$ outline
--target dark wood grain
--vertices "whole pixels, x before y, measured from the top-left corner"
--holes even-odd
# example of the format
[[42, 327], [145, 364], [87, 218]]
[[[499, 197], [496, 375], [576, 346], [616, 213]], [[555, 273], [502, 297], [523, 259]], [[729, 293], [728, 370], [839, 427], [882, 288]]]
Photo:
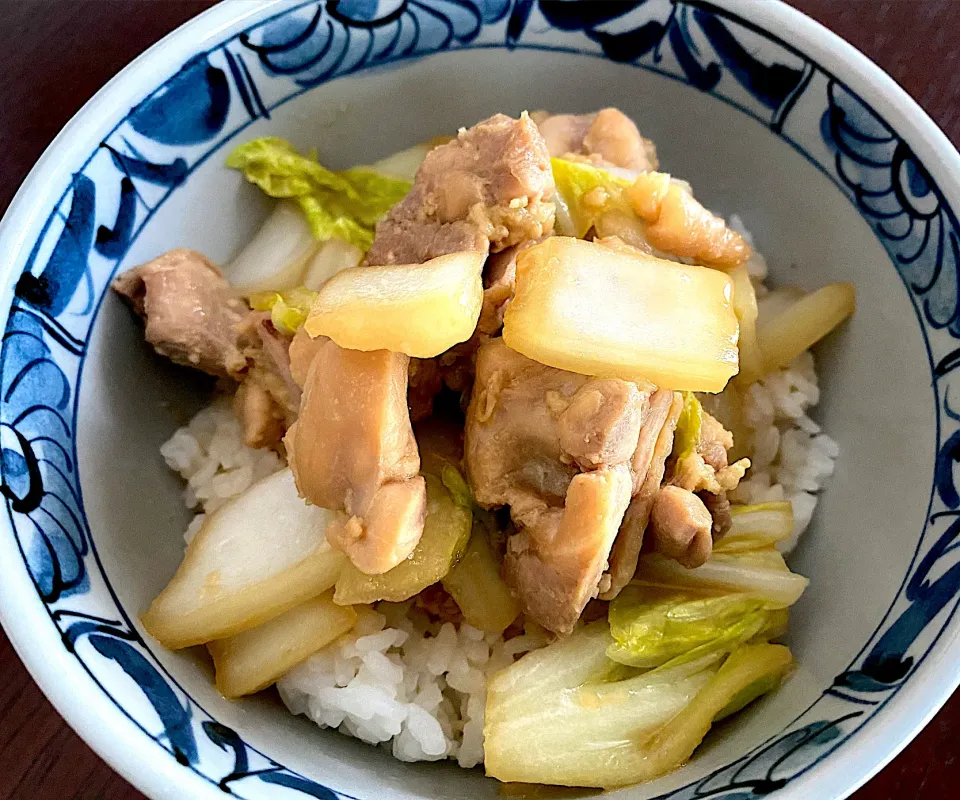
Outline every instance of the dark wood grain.
[[[0, 0], [0, 210], [6, 207], [23, 178], [58, 130], [100, 86], [143, 50], [183, 22], [213, 4], [210, 0], [65, 0], [54, 1]], [[955, 0], [796, 0], [792, 3], [847, 39], [880, 65], [919, 101], [955, 143], [960, 144], [960, 4]], [[8, 641], [0, 633], [0, 798], [41, 798], [127, 800], [143, 797], [112, 771], [65, 725], [24, 670]], [[890, 798], [941, 798], [957, 796], [960, 779], [960, 698], [958, 694], [895, 761], [855, 796], [859, 800], [886, 800]]]

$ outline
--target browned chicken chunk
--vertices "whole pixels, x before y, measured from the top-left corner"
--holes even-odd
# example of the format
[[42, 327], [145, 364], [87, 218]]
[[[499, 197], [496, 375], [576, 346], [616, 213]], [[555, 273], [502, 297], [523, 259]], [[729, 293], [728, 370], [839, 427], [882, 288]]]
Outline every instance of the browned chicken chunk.
[[274, 328], [268, 313], [250, 312], [244, 323], [244, 338], [251, 343], [244, 351], [251, 365], [238, 390], [234, 403], [235, 413], [242, 423], [245, 445], [255, 448], [277, 447], [289, 425], [293, 424], [298, 414], [302, 390], [292, 377], [289, 353], [291, 342]]
[[290, 355], [291, 339], [278, 332], [268, 315], [253, 313], [250, 318], [256, 321], [256, 330], [259, 346], [256, 350], [250, 377], [255, 377], [263, 383], [285, 413], [287, 419], [292, 422], [298, 414], [301, 397], [301, 388], [292, 375]]
[[258, 448], [274, 447], [282, 440], [285, 430], [284, 416], [281, 409], [266, 387], [258, 381], [247, 379], [240, 385], [234, 398], [234, 412], [241, 423], [244, 443], [247, 447]]
[[299, 417], [284, 439], [300, 494], [315, 505], [345, 512], [344, 522], [327, 533], [330, 542], [344, 551], [359, 570], [372, 574], [382, 573], [397, 565], [413, 551], [422, 533], [426, 508], [425, 481], [418, 475], [420, 462], [406, 403], [408, 356], [384, 351], [364, 352], [347, 350], [326, 339], [318, 339], [304, 384]]
[[456, 139], [431, 151], [419, 169], [412, 189], [377, 226], [375, 239], [367, 258], [367, 264], [421, 263], [444, 254], [468, 250], [498, 251], [517, 243], [537, 238], [552, 231], [554, 208], [550, 201], [554, 187], [548, 151], [535, 125], [525, 113], [519, 120], [499, 114], [461, 131]]
[[596, 379], [544, 366], [511, 350], [498, 338], [485, 342], [478, 351], [476, 379], [467, 413], [465, 463], [475, 498], [484, 507], [508, 505], [519, 532], [509, 541], [505, 572], [531, 617], [555, 632], [569, 632], [588, 600], [594, 596], [620, 522], [632, 494], [631, 460], [637, 448], [648, 395], [632, 383], [610, 379]]
[[671, 483], [697, 494], [710, 512], [713, 522], [712, 529], [713, 539], [724, 535], [732, 525], [732, 520], [727, 492], [736, 488], [751, 463], [746, 458], [729, 465], [728, 452], [733, 446], [733, 437], [716, 418], [703, 410], [700, 441], [695, 451], [682, 459], [676, 464]]
[[527, 615], [555, 633], [568, 633], [572, 630], [585, 606], [596, 595], [598, 584], [619, 526], [630, 499], [631, 478], [625, 464], [575, 475], [569, 484], [562, 508], [548, 508], [536, 514], [528, 514], [529, 523], [508, 539], [504, 567], [505, 577], [517, 590]]
[[517, 258], [522, 251], [540, 242], [542, 239], [532, 239], [510, 247], [498, 253], [491, 254], [486, 263], [483, 276], [484, 291], [482, 307], [477, 329], [484, 334], [493, 335], [500, 331], [503, 325], [504, 312], [515, 291]]
[[697, 495], [675, 486], [668, 485], [661, 488], [657, 494], [653, 504], [649, 523], [653, 540], [653, 549], [689, 568], [701, 566], [709, 557], [712, 551], [712, 518], [707, 508]]
[[218, 269], [201, 254], [193, 250], [177, 249], [121, 275], [113, 282], [113, 288], [128, 300], [146, 322], [146, 338], [158, 352], [179, 363], [197, 368], [214, 375], [241, 380], [234, 404], [235, 411], [242, 424], [245, 443], [251, 447], [276, 447], [299, 411], [300, 389], [291, 374], [288, 339], [275, 330], [268, 314], [251, 312], [245, 302], [234, 294]]
[[301, 389], [305, 386], [309, 369], [314, 357], [327, 340], [326, 337], [311, 338], [304, 329], [300, 328], [294, 336], [289, 346], [288, 353], [291, 375], [294, 381]]
[[638, 176], [634, 184], [625, 191], [634, 213], [646, 223], [644, 237], [648, 243], [659, 250], [677, 256], [693, 259], [695, 263], [726, 270], [744, 264], [751, 256], [751, 248], [742, 235], [728, 227], [725, 221], [708, 210], [694, 197], [688, 186], [673, 180], [664, 173], [651, 172]]
[[652, 508], [664, 478], [666, 461], [673, 448], [674, 433], [683, 405], [682, 395], [661, 389], [652, 396], [649, 409], [640, 432], [639, 441], [632, 460], [633, 496], [610, 554], [609, 571], [601, 580], [600, 599], [612, 600], [632, 579], [636, 570]]
[[583, 384], [559, 415], [558, 420], [560, 445], [565, 457], [571, 457], [582, 470], [598, 469], [607, 465], [627, 464], [637, 449], [643, 416], [646, 409], [646, 396], [632, 383], [616, 379], [592, 379]]
[[200, 369], [212, 375], [238, 378], [244, 374], [249, 366], [240, 329], [249, 312], [245, 303], [234, 295], [219, 269], [197, 251], [180, 248], [171, 251], [147, 263], [129, 270], [116, 278], [112, 285], [115, 291], [125, 298], [145, 321], [147, 341], [161, 354], [178, 363]]
[[635, 171], [657, 170], [658, 164], [655, 147], [652, 141], [642, 137], [634, 122], [616, 108], [606, 108], [594, 114], [575, 115], [563, 114], [541, 117], [538, 121], [541, 133], [546, 141], [551, 156], [558, 157], [569, 155], [585, 156], [590, 162], [600, 166], [613, 166]]
[[733, 445], [733, 436], [712, 416], [704, 410], [702, 414], [701, 438], [696, 450], [678, 462], [670, 482], [692, 492], [708, 492], [716, 495], [734, 490], [750, 465], [749, 459], [741, 459], [733, 464], [728, 464], [728, 451]]
[[483, 277], [484, 285], [483, 301], [478, 326], [479, 331], [491, 335], [496, 333], [503, 327], [503, 316], [506, 305], [514, 294], [516, 282], [516, 262], [518, 253], [529, 244], [525, 243], [521, 245], [515, 245], [489, 257], [485, 266]]
[[725, 491], [715, 495], [709, 492], [701, 492], [697, 493], [712, 517], [712, 536], [714, 540], [722, 538], [732, 527], [733, 520], [731, 510], [731, 504]]

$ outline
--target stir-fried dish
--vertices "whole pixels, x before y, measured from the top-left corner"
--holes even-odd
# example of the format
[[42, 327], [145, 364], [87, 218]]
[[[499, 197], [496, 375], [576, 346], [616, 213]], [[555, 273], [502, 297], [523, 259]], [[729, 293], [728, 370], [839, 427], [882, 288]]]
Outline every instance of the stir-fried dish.
[[616, 108], [589, 114], [500, 114], [373, 164], [334, 172], [280, 138], [242, 143], [226, 161], [277, 203], [249, 244], [223, 269], [195, 250], [175, 249], [118, 277], [113, 286], [144, 320], [146, 339], [161, 355], [219, 378], [217, 399], [162, 447], [163, 457], [187, 480], [186, 503], [196, 511], [183, 564], [141, 619], [146, 630], [169, 649], [206, 645], [221, 693], [235, 699], [276, 684], [289, 710], [391, 751], [405, 761], [453, 758], [503, 781], [609, 788], [653, 779], [686, 763], [712, 725], [779, 686], [794, 666], [789, 649], [776, 643], [808, 582], [783, 561], [809, 517], [839, 449], [806, 413], [819, 394], [810, 348], [854, 311], [853, 287], [837, 282], [810, 294], [794, 287], [767, 288], [765, 264], [738, 220], [726, 221], [703, 207], [686, 183], [660, 170], [654, 145]]

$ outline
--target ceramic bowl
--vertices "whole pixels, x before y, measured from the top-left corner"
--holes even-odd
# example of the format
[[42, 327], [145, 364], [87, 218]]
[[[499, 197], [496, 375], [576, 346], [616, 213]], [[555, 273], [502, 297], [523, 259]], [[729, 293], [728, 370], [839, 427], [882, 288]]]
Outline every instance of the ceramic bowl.
[[222, 263], [247, 240], [267, 211], [262, 197], [222, 163], [232, 145], [267, 133], [319, 148], [325, 163], [338, 167], [365, 162], [499, 111], [584, 111], [618, 105], [657, 143], [664, 169], [690, 180], [707, 207], [741, 216], [772, 264], [772, 279], [811, 287], [836, 279], [856, 283], [859, 309], [851, 324], [818, 351], [823, 396], [817, 418], [843, 447], [837, 471], [791, 564], [813, 582], [794, 612], [789, 640], [800, 666], [784, 688], [715, 731], [688, 766], [654, 783], [613, 794], [625, 798], [839, 798], [879, 770], [936, 713], [959, 679], [960, 507], [954, 464], [960, 457], [956, 368], [960, 363], [960, 157], [926, 115], [879, 68], [817, 24], [778, 2], [746, 0], [574, 3], [527, 0], [280, 0], [219, 5], [165, 39], [116, 77], [69, 124], [31, 173], [1, 224], [0, 300], [5, 328], [0, 355], [0, 466], [5, 513], [0, 528], [0, 610], [4, 627], [30, 671], [64, 717], [120, 773], [153, 798], [423, 798], [496, 797], [496, 783], [448, 764], [406, 765], [378, 750], [289, 715], [269, 696], [232, 704], [216, 694], [204, 659], [166, 651], [144, 634], [137, 617], [176, 570], [186, 521], [179, 482], [164, 466], [157, 447], [204, 397], [210, 386], [152, 357], [128, 311], [106, 289], [113, 274], [175, 246], [193, 247]]

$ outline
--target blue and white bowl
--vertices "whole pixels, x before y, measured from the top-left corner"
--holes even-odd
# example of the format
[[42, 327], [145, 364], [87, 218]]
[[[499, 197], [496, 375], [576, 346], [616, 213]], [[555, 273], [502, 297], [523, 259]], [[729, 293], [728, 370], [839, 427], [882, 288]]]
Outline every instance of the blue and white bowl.
[[855, 281], [859, 297], [857, 318], [819, 354], [824, 397], [818, 416], [843, 449], [838, 468], [792, 565], [813, 581], [793, 617], [790, 639], [800, 668], [783, 689], [716, 731], [687, 767], [652, 784], [614, 793], [623, 798], [835, 798], [845, 796], [883, 766], [935, 713], [959, 680], [960, 504], [954, 465], [960, 458], [960, 231], [960, 156], [905, 92], [860, 54], [806, 17], [773, 0], [652, 0], [604, 4], [514, 0], [276, 0], [217, 6], [152, 48], [102, 90], [63, 131], [24, 183], [0, 229], [0, 307], [6, 320], [0, 360], [0, 467], [6, 515], [0, 530], [0, 609], [3, 625], [36, 680], [73, 727], [126, 778], [155, 798], [458, 798], [496, 797], [496, 784], [450, 765], [404, 765], [385, 753], [293, 717], [268, 698], [231, 703], [216, 694], [207, 667], [189, 654], [170, 654], [145, 636], [136, 618], [171, 576], [181, 556], [185, 516], [178, 483], [159, 458], [158, 447], [205, 389], [151, 356], [135, 323], [106, 288], [114, 273], [175, 246], [194, 247], [223, 262], [250, 236], [266, 212], [259, 194], [221, 164], [231, 145], [274, 133], [318, 150], [333, 167], [365, 162], [498, 111], [584, 111], [618, 105], [657, 143], [664, 168], [691, 181], [706, 206], [742, 217], [773, 264], [773, 279], [812, 287], [834, 279]]

